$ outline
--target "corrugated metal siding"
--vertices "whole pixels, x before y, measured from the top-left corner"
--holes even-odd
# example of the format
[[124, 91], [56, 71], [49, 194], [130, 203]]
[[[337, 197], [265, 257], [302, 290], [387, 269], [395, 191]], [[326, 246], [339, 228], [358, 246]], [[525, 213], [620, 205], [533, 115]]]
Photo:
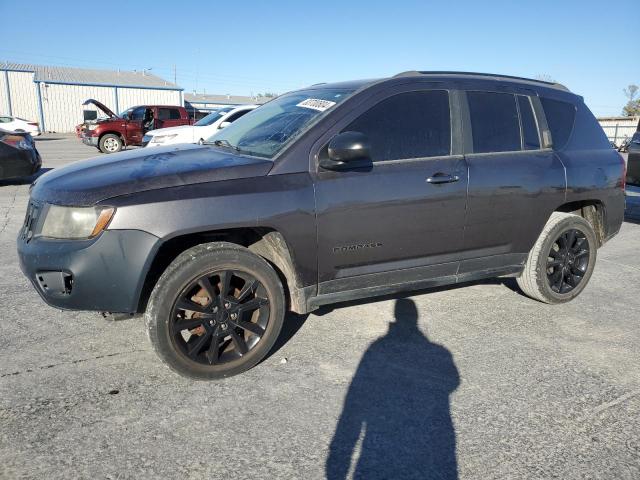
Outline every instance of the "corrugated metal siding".
[[162, 90], [148, 89], [122, 88], [118, 87], [119, 110], [123, 111], [133, 106], [140, 105], [172, 105], [181, 106], [180, 90]]
[[103, 103], [112, 110], [116, 110], [114, 93], [114, 89], [110, 87], [99, 87], [53, 84], [46, 84], [42, 83], [41, 86], [43, 110], [45, 119], [45, 127], [47, 131], [62, 132], [73, 132], [76, 125], [83, 122], [82, 109], [93, 109], [93, 107], [85, 107], [81, 104], [90, 97]]
[[19, 117], [31, 121], [39, 121], [38, 109], [35, 85], [33, 81], [33, 73], [29, 72], [15, 72], [9, 71], [8, 75], [11, 93], [12, 111], [13, 116]]
[[608, 118], [598, 119], [599, 122], [610, 141], [612, 141], [619, 145], [627, 137], [632, 137], [637, 130], [640, 118], [640, 117], [630, 117], [626, 118]]
[[0, 71], [0, 115], [9, 115], [10, 110], [8, 104], [8, 99], [6, 93], [6, 89], [5, 72]]

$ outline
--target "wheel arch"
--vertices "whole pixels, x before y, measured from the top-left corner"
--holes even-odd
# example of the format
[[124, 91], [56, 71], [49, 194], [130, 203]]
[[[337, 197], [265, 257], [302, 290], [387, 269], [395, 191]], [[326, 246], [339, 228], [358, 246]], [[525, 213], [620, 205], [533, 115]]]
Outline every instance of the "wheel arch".
[[582, 217], [589, 222], [595, 231], [598, 244], [598, 248], [602, 246], [606, 240], [607, 236], [606, 225], [606, 211], [604, 203], [597, 199], [584, 200], [568, 202], [559, 206], [555, 211], [574, 214]]
[[124, 146], [125, 145], [127, 144], [125, 136], [120, 132], [115, 130], [109, 130], [107, 131], [99, 133], [98, 142], [100, 142], [102, 138], [106, 135], [111, 134], [118, 136], [122, 141]]
[[218, 241], [225, 241], [245, 247], [269, 262], [277, 273], [283, 285], [289, 309], [297, 313], [304, 313], [306, 309], [306, 298], [303, 292], [301, 281], [287, 242], [282, 234], [274, 229], [267, 227], [249, 227], [197, 232], [181, 235], [168, 239], [159, 246], [147, 270], [144, 274], [144, 279], [140, 291], [138, 303], [138, 313], [144, 312], [150, 295], [156, 283], [164, 271], [175, 258], [186, 250], [200, 244]]

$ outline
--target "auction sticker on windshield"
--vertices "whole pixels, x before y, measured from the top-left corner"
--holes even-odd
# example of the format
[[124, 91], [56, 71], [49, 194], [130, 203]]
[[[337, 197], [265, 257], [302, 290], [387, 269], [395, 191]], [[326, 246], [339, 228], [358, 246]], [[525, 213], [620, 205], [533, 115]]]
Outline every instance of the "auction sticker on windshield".
[[336, 104], [336, 102], [326, 100], [309, 98], [297, 104], [296, 106], [300, 107], [313, 109], [319, 111], [324, 111]]

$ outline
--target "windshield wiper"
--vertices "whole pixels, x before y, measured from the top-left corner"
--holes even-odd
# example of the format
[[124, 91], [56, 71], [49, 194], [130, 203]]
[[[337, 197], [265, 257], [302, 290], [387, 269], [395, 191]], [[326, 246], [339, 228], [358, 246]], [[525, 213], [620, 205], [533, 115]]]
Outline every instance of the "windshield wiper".
[[229, 148], [233, 149], [237, 151], [241, 151], [241, 149], [240, 148], [236, 146], [231, 144], [228, 140], [224, 139], [216, 139], [216, 140], [212, 142], [206, 141], [202, 142], [203, 145], [209, 145], [220, 146]]

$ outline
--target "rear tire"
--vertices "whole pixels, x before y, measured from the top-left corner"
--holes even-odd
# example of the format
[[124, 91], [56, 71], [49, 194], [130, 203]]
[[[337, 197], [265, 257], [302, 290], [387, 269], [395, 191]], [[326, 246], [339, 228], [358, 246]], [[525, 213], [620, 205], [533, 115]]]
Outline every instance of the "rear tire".
[[182, 253], [167, 268], [158, 281], [150, 297], [145, 317], [148, 335], [157, 354], [168, 367], [180, 375], [196, 379], [209, 380], [232, 376], [252, 368], [269, 353], [280, 333], [285, 315], [285, 300], [283, 288], [275, 271], [265, 260], [243, 247], [225, 242], [216, 242], [196, 246]]
[[555, 304], [567, 302], [579, 295], [586, 286], [592, 274], [596, 262], [597, 240], [595, 233], [590, 223], [581, 216], [560, 212], [554, 212], [549, 219], [538, 239], [529, 253], [523, 272], [517, 280], [518, 285], [527, 296], [536, 300], [550, 304]]
[[107, 154], [120, 152], [123, 147], [123, 143], [122, 139], [118, 135], [112, 134], [106, 134], [101, 137], [99, 141], [99, 150], [103, 153]]

